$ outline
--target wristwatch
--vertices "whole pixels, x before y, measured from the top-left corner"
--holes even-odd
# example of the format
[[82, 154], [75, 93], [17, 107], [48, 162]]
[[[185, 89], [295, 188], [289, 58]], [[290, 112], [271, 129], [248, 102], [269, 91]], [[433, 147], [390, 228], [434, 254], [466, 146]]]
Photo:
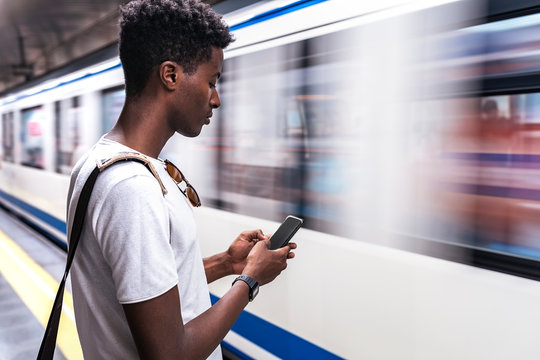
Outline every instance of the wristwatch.
[[257, 295], [259, 291], [259, 286], [258, 282], [254, 279], [247, 275], [240, 275], [233, 281], [232, 285], [233, 285], [238, 281], [240, 280], [245, 282], [249, 287], [250, 288], [249, 293], [249, 301], [251, 302]]

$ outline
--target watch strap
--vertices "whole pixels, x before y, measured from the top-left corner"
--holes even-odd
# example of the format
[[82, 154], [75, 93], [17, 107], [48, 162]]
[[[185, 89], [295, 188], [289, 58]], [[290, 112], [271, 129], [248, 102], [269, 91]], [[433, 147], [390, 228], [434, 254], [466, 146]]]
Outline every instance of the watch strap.
[[233, 281], [232, 285], [233, 285], [238, 281], [242, 281], [246, 283], [249, 287], [249, 300], [251, 303], [256, 296], [258, 292], [258, 282], [254, 279], [251, 277], [247, 275], [240, 275]]

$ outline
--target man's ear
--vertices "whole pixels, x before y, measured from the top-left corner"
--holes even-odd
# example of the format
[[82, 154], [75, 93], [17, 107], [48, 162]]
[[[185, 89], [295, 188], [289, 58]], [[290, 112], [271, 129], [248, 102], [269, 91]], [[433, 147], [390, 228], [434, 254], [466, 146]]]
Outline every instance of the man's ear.
[[170, 61], [165, 61], [160, 65], [159, 70], [160, 79], [163, 85], [169, 90], [175, 90], [180, 79], [183, 73], [182, 69], [177, 63]]

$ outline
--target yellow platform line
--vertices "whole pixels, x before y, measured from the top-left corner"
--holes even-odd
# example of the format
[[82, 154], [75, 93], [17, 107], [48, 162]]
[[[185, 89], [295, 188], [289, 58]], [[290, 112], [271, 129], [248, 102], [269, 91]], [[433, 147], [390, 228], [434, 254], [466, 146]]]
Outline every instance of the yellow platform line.
[[[0, 230], [0, 271], [7, 281], [44, 328], [46, 327], [59, 284], [56, 280], [39, 265], [11, 239]], [[64, 294], [62, 314], [58, 333], [57, 344], [67, 359], [83, 359], [82, 353], [76, 329], [73, 308], [73, 302], [71, 294], [66, 290]], [[36, 344], [36, 357], [39, 349], [39, 344]]]

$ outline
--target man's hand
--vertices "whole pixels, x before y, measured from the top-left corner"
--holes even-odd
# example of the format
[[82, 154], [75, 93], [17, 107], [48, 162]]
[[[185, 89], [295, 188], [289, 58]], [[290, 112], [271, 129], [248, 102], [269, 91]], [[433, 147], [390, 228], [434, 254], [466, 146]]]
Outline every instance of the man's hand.
[[247, 261], [247, 257], [251, 250], [257, 242], [268, 239], [261, 230], [253, 230], [251, 231], [244, 231], [235, 239], [227, 250], [223, 252], [204, 259], [203, 262], [208, 283], [210, 283], [225, 276], [242, 273]]
[[255, 244], [247, 259], [247, 263], [242, 274], [248, 275], [256, 280], [261, 286], [274, 280], [287, 266], [287, 260], [292, 258], [296, 255], [290, 251], [298, 246], [292, 242], [282, 248], [275, 250], [269, 250], [270, 240], [265, 240]]
[[269, 238], [269, 236], [265, 236], [261, 230], [253, 230], [249, 231], [244, 231], [235, 239], [226, 252], [229, 258], [231, 269], [231, 274], [241, 274], [243, 271], [247, 262], [247, 257], [251, 250], [258, 241], [265, 240]]
[[[236, 274], [243, 274], [245, 268], [248, 263], [248, 256], [258, 242], [267, 242], [271, 235], [264, 235], [261, 230], [243, 231], [238, 237], [237, 237], [226, 251], [204, 259], [203, 260], [206, 275], [208, 283], [210, 283], [225, 276]], [[260, 250], [256, 252], [257, 257], [251, 256], [252, 258], [260, 258], [263, 262], [262, 267], [266, 262], [265, 257], [275, 258], [269, 262], [276, 261], [275, 257], [282, 257], [281, 261], [286, 265], [286, 260], [294, 257], [294, 253], [289, 251], [296, 248], [296, 243], [290, 243], [286, 246], [287, 250], [280, 250], [281, 256], [267, 254], [263, 256]], [[277, 276], [282, 269], [278, 272], [275, 270], [270, 270], [270, 273], [275, 272], [274, 277]], [[263, 247], [267, 249], [268, 245]], [[257, 262], [253, 259], [252, 262]], [[262, 271], [262, 269], [255, 272]]]

